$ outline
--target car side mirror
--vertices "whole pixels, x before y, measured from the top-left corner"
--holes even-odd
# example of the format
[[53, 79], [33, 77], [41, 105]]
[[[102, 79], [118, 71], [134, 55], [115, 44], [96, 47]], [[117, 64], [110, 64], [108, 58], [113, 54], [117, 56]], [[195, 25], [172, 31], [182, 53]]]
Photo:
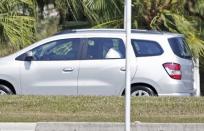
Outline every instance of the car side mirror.
[[32, 51], [28, 51], [25, 56], [25, 61], [32, 61], [34, 57], [33, 56], [33, 52]]

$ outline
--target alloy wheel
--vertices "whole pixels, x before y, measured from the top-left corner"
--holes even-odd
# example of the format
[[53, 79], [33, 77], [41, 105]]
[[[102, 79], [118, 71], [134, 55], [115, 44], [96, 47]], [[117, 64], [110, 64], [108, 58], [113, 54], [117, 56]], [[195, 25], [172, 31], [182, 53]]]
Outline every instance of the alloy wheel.
[[149, 96], [151, 95], [147, 92], [143, 90], [138, 90], [134, 91], [131, 95], [132, 96]]

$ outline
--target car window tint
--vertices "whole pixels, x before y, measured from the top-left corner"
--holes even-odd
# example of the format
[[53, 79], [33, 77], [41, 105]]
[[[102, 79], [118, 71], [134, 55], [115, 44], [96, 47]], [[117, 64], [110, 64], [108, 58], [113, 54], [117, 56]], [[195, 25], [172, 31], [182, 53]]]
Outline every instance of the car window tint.
[[174, 54], [182, 58], [187, 59], [191, 59], [192, 57], [192, 55], [189, 47], [188, 46], [188, 45], [184, 39], [185, 38], [178, 37], [174, 37], [176, 38], [172, 38], [168, 39], [170, 45], [172, 50], [173, 50]]
[[87, 50], [86, 59], [121, 59], [125, 58], [125, 49], [124, 44], [122, 40], [117, 38], [89, 38], [87, 42]]
[[132, 41], [132, 45], [136, 56], [138, 57], [153, 56], [157, 56], [162, 54], [163, 53], [163, 49], [161, 47], [158, 43], [154, 41], [142, 40], [132, 40], [131, 43]]
[[77, 57], [79, 52], [80, 40], [78, 39], [62, 39], [64, 40], [59, 40], [50, 42], [46, 44], [40, 46], [32, 50], [35, 62], [36, 61], [40, 61], [45, 60], [45, 61], [50, 60], [74, 60], [78, 59]]

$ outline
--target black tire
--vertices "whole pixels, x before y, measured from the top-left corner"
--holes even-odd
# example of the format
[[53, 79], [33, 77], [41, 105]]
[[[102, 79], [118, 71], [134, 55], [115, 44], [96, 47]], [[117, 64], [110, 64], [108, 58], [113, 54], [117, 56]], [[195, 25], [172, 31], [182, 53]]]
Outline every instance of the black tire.
[[0, 84], [0, 95], [12, 95], [13, 93], [10, 89], [10, 88], [4, 85]]
[[154, 91], [149, 88], [150, 87], [144, 86], [140, 85], [142, 86], [136, 86], [132, 87], [131, 91], [131, 95], [134, 96], [155, 96], [155, 95]]

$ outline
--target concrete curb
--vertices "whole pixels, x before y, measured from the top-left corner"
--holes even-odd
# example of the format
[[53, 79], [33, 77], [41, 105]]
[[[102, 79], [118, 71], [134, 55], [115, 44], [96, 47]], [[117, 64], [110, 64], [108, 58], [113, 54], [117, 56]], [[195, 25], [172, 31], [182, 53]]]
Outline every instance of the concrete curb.
[[142, 124], [137, 124], [136, 127], [136, 131], [204, 131], [204, 124], [200, 123], [164, 123], [166, 124], [162, 123], [140, 123]]
[[[124, 131], [125, 128], [124, 123], [89, 123], [79, 122], [81, 123], [76, 122], [72, 122], [70, 123], [38, 123], [36, 127], [36, 131]], [[167, 124], [161, 123], [134, 123], [133, 125], [132, 123], [131, 131], [204, 131], [204, 124], [195, 123], [189, 124], [191, 123], [165, 123]]]
[[0, 131], [35, 131], [36, 125], [38, 124], [34, 123], [0, 123]]
[[76, 122], [73, 122], [69, 123], [38, 123], [36, 129], [36, 131], [124, 131], [124, 124], [122, 123], [97, 123], [89, 122], [85, 123], [87, 122], [83, 122], [77, 123], [79, 122], [74, 123]]
[[[107, 123], [81, 122], [41, 122], [39, 123], [0, 123], [0, 131], [124, 131], [124, 123]], [[132, 124], [131, 131], [204, 131], [204, 123], [142, 123], [138, 122]]]

